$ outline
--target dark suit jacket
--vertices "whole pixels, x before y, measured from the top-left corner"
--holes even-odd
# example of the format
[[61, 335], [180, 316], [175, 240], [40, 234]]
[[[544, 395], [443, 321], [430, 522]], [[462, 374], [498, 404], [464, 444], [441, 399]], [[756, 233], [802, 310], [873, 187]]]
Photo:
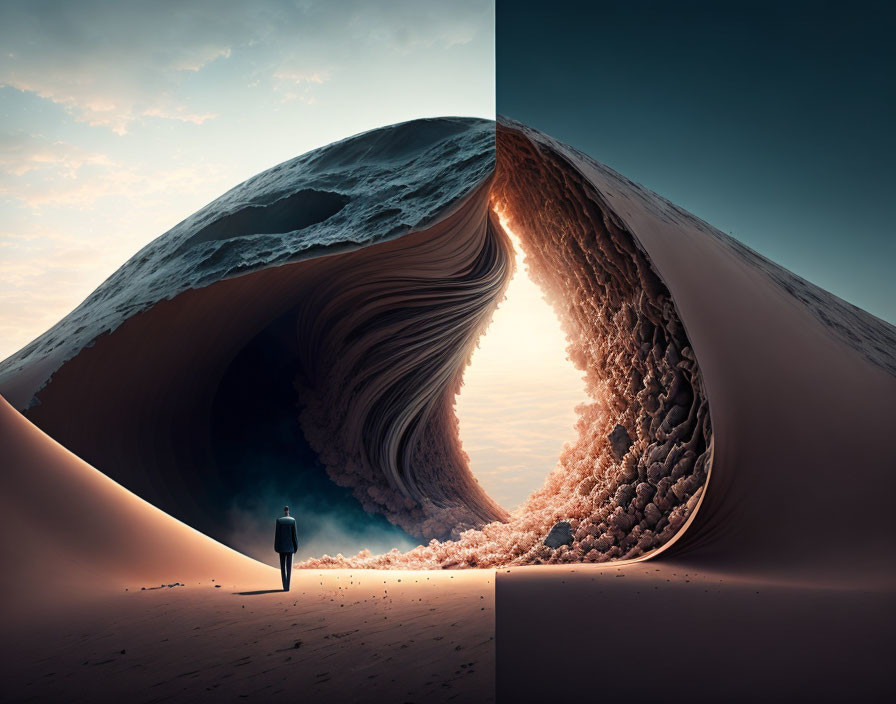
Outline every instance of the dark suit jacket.
[[276, 519], [274, 550], [279, 553], [296, 553], [298, 546], [296, 522], [294, 518], [290, 516], [282, 516]]

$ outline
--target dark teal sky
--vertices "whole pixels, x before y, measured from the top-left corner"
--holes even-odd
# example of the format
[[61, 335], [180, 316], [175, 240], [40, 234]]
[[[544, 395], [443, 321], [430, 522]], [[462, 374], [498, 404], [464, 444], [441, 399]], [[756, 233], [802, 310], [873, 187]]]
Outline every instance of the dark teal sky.
[[886, 3], [613, 1], [554, 3], [498, 0], [496, 22], [497, 110], [568, 143], [666, 197], [791, 270], [891, 323], [896, 322], [896, 229], [893, 224], [896, 184], [894, 11]]

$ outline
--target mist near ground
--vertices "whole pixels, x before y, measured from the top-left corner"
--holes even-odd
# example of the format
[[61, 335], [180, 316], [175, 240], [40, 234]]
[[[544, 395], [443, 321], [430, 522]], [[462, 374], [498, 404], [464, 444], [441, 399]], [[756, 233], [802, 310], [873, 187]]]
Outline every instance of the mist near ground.
[[368, 514], [349, 488], [335, 484], [304, 436], [299, 419], [301, 409], [293, 382], [300, 371], [293, 317], [288, 313], [265, 329], [238, 354], [221, 380], [213, 410], [212, 439], [219, 480], [215, 498], [224, 513], [223, 530], [214, 536], [233, 548], [263, 562], [279, 567], [279, 559], [273, 548], [274, 522], [287, 504], [297, 522], [299, 545], [297, 559], [342, 553], [350, 556], [364, 549], [379, 552], [416, 547], [418, 541], [380, 515]]

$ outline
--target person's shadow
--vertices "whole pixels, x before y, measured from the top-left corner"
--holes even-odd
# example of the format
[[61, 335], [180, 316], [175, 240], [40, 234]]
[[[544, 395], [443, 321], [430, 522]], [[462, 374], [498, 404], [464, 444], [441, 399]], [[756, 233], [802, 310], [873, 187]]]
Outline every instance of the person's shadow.
[[260, 595], [274, 593], [284, 593], [284, 590], [280, 589], [269, 589], [267, 590], [262, 590], [243, 592], [238, 592], [233, 594], [238, 595], [249, 596], [256, 595]]

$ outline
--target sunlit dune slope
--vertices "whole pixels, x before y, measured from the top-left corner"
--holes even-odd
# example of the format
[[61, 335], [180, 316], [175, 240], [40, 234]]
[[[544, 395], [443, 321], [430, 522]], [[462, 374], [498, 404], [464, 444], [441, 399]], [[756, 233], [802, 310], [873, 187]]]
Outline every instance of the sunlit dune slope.
[[13, 619], [25, 603], [47, 611], [78, 597], [177, 582], [211, 582], [226, 584], [277, 586], [277, 572], [220, 544], [146, 503], [65, 449], [32, 424], [0, 397], [0, 510], [4, 519], [0, 545], [2, 552], [2, 609]]

